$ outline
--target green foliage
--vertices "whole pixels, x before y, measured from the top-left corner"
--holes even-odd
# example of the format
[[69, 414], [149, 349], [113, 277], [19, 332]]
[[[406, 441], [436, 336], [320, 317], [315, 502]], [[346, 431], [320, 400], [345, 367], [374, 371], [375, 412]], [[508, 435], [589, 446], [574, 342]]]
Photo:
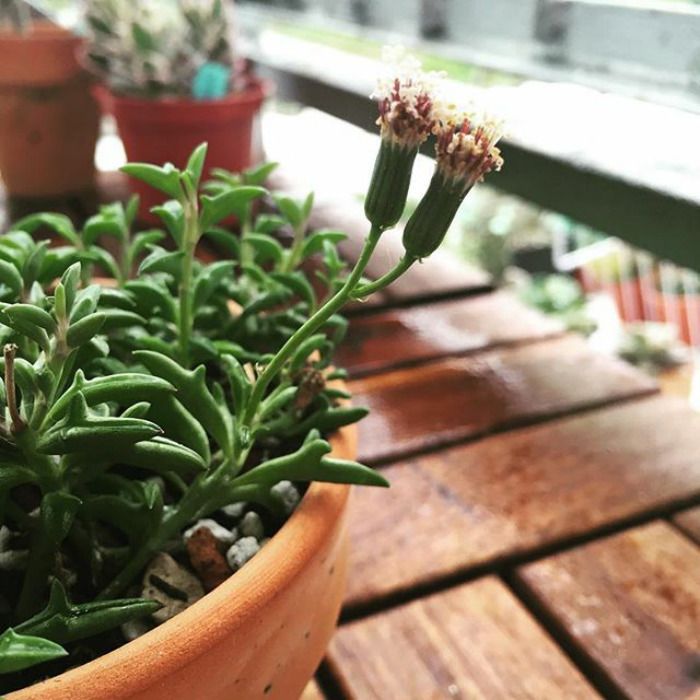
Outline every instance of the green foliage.
[[[364, 416], [365, 410], [341, 405], [347, 395], [332, 385], [331, 358], [347, 327], [336, 300], [346, 271], [336, 249], [344, 234], [332, 230], [308, 231], [313, 195], [299, 201], [267, 191], [263, 185], [274, 163], [236, 174], [217, 171], [214, 180], [200, 185], [207, 146], [194, 151], [185, 169], [132, 163], [123, 169], [173, 198], [154, 210], [164, 227], [140, 232], [136, 226], [137, 199], [104, 206], [79, 229], [63, 215], [39, 214], [22, 219], [0, 241], [0, 341], [5, 347], [0, 366], [0, 515], [12, 538], [28, 543], [29, 553], [8, 594], [12, 611], [3, 640], [7, 653], [0, 656], [0, 670], [13, 671], [71, 652], [73, 644], [154, 612], [154, 601], [121, 598], [153, 556], [195, 520], [236, 501], [256, 503], [280, 523], [285, 516], [270, 490], [280, 481], [324, 481], [386, 486], [381, 475], [357, 463], [332, 459], [325, 435]], [[203, 240], [222, 251], [225, 257], [207, 265], [198, 260], [194, 251]], [[240, 235], [225, 227], [233, 216], [239, 223]], [[53, 248], [40, 236], [48, 234], [61, 242]], [[138, 35], [144, 51], [149, 50], [145, 36]], [[274, 210], [264, 208], [263, 201], [276, 202]]]

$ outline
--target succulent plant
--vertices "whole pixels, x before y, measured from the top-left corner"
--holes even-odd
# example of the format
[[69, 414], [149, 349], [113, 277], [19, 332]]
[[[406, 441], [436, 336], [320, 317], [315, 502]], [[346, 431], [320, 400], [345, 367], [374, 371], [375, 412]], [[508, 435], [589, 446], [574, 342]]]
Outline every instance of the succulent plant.
[[[358, 259], [348, 271], [336, 251], [343, 234], [332, 230], [308, 231], [313, 196], [298, 201], [262, 187], [274, 164], [267, 164], [236, 175], [216, 170], [212, 181], [201, 184], [207, 146], [195, 148], [184, 168], [137, 163], [122, 170], [165, 194], [170, 199], [154, 209], [164, 229], [134, 232], [138, 200], [105, 206], [78, 231], [65, 216], [40, 213], [21, 220], [0, 241], [0, 482], [0, 625], [0, 672], [11, 673], [10, 685], [32, 681], [31, 666], [65, 656], [81, 640], [109, 639], [108, 647], [131, 637], [135, 624], [148, 617], [153, 625], [182, 608], [181, 590], [166, 579], [172, 572], [196, 599], [254, 556], [295, 507], [304, 484], [315, 481], [387, 486], [381, 474], [356, 462], [333, 458], [328, 438], [336, 429], [360, 420], [367, 411], [346, 405], [349, 395], [333, 381], [344, 374], [331, 363], [348, 323], [338, 314], [349, 301], [382, 289], [440, 243], [455, 207], [478, 178], [497, 165], [492, 136], [461, 116], [458, 136], [452, 120], [436, 123], [436, 115], [420, 109], [415, 126], [423, 141], [433, 128], [456, 142], [449, 170], [439, 157], [435, 179], [406, 228], [406, 256], [380, 279], [370, 283], [362, 277], [383, 232], [393, 224], [396, 202], [384, 202], [405, 188], [385, 187], [374, 169], [371, 228]], [[229, 547], [213, 575], [199, 583], [191, 571], [177, 568], [177, 542], [184, 543], [194, 571], [196, 548]], [[428, 233], [425, 213], [448, 196], [451, 211]], [[412, 107], [409, 82], [393, 94], [394, 105], [384, 117]], [[207, 240], [224, 254], [207, 265], [195, 253]], [[390, 157], [390, 168], [411, 168], [410, 159]], [[237, 520], [236, 533], [216, 526], [223, 518]], [[410, 180], [410, 172], [388, 173], [393, 183]], [[239, 222], [239, 235], [222, 225], [233, 217]], [[36, 237], [49, 229], [60, 245]]]
[[23, 0], [0, 0], [0, 30], [8, 30], [21, 33], [25, 32], [30, 23], [31, 19], [29, 7]]
[[133, 2], [126, 0], [88, 0], [85, 16], [89, 42], [87, 56], [93, 69], [100, 74], [115, 93], [151, 97], [195, 97], [204, 99], [222, 97], [236, 87], [229, 12], [223, 0], [192, 0]]

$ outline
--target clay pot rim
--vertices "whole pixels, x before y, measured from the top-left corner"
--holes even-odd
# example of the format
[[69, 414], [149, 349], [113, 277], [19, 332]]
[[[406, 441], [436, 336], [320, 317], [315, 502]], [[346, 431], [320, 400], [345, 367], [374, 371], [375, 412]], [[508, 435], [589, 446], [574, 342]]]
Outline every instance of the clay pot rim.
[[83, 41], [81, 37], [62, 27], [47, 20], [33, 20], [27, 31], [23, 33], [12, 30], [0, 29], [0, 42], [5, 43], [17, 43], [28, 42], [45, 44], [54, 43], [72, 44], [77, 48]]
[[[5, 695], [6, 700], [30, 700], [39, 696], [44, 700], [64, 700], [70, 697], [81, 697], [80, 690], [89, 680], [92, 687], [98, 680], [101, 688], [119, 689], [119, 697], [128, 697], [154, 684], [154, 677], [166, 677], [180, 667], [184, 661], [201, 656], [247, 619], [263, 616], [267, 602], [273, 599], [300, 574], [332, 533], [331, 523], [342, 517], [350, 492], [349, 485], [313, 482], [295, 512], [257, 555], [243, 568], [183, 612], [140, 637], [92, 661], [35, 685]], [[356, 457], [357, 431], [355, 424], [339, 430], [330, 440], [335, 458], [350, 459]], [[141, 658], [149, 658], [148, 664], [141, 663]]]
[[216, 110], [227, 110], [247, 106], [257, 106], [274, 93], [274, 85], [272, 81], [252, 76], [248, 76], [242, 89], [229, 93], [220, 99], [204, 100], [197, 100], [185, 97], [175, 97], [169, 96], [157, 98], [150, 98], [117, 93], [103, 83], [96, 84], [93, 90], [100, 103], [111, 113], [116, 109], [126, 109], [143, 111], [145, 107], [151, 115], [155, 112], [170, 112], [175, 113], [182, 110], [204, 112], [210, 112]]

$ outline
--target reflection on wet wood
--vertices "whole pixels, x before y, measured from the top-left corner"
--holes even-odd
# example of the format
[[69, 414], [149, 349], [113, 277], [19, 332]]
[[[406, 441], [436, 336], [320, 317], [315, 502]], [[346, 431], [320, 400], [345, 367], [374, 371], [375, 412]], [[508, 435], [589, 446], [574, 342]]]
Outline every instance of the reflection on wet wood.
[[354, 377], [459, 353], [484, 349], [491, 346], [546, 337], [563, 331], [559, 324], [526, 307], [508, 292], [494, 292], [467, 298], [414, 306], [406, 309], [392, 310], [360, 317], [352, 321], [345, 341], [337, 353], [338, 364], [348, 369]]
[[655, 391], [654, 382], [625, 363], [591, 351], [581, 339], [567, 337], [479, 354], [473, 357], [451, 359], [368, 377], [351, 383], [355, 404], [368, 406], [372, 412], [360, 425], [360, 458], [368, 462], [383, 462], [501, 428]]
[[504, 434], [385, 468], [382, 473], [392, 482], [389, 490], [356, 489], [351, 514], [352, 561], [346, 603], [350, 606], [364, 605], [383, 598], [535, 550], [659, 509], [700, 492], [700, 418], [677, 399], [656, 397]]

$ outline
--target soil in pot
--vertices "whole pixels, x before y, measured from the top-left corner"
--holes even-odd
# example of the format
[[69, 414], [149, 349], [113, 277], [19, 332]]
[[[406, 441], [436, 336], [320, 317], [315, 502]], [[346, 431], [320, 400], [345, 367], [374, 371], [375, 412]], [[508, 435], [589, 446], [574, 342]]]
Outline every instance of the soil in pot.
[[75, 55], [81, 40], [64, 30], [48, 23], [35, 23], [25, 35], [7, 32], [0, 32], [0, 119], [0, 174], [10, 197], [47, 198], [76, 194], [94, 188], [94, 153], [99, 127], [99, 112], [91, 90], [89, 77], [79, 65]]

